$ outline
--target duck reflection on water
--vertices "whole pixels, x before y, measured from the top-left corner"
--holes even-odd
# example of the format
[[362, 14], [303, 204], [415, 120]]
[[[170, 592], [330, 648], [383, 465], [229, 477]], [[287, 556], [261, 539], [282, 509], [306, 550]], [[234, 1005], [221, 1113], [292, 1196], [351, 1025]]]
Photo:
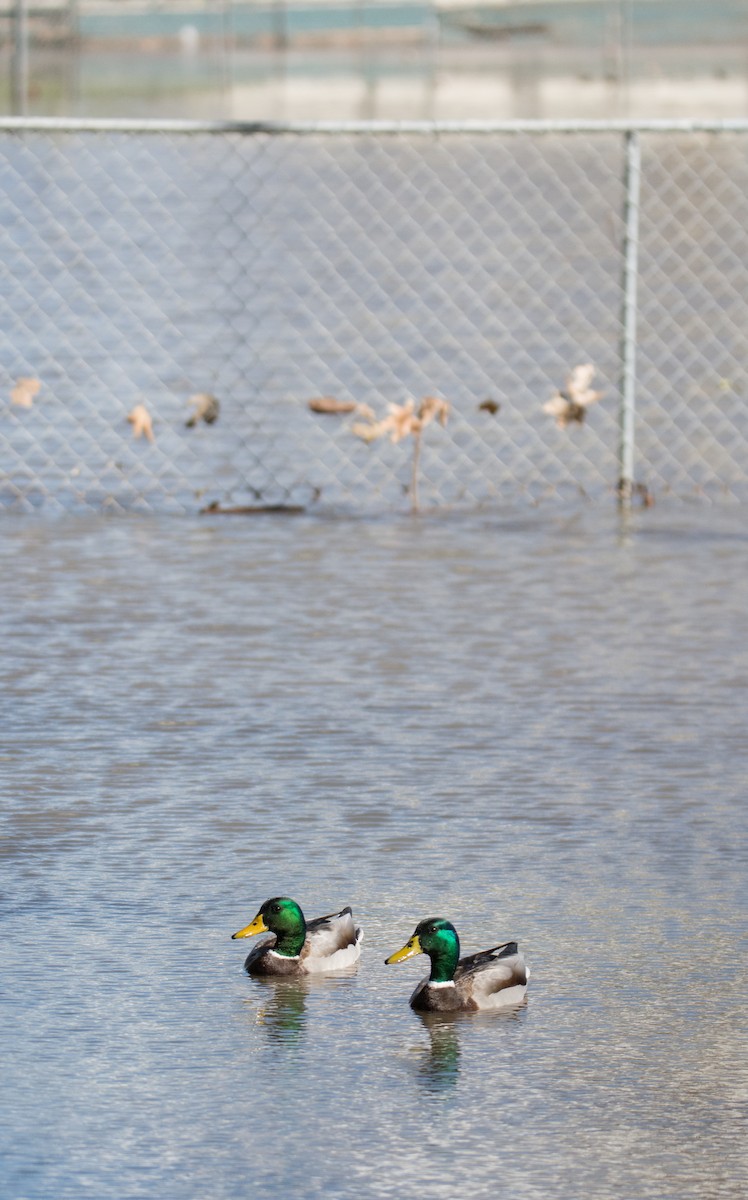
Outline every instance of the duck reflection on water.
[[472, 1035], [477, 1027], [482, 1027], [488, 1035], [499, 1027], [517, 1023], [525, 1019], [527, 1008], [526, 1001], [498, 1013], [469, 1015], [458, 1012], [437, 1013], [429, 1012], [417, 1012], [416, 1017], [428, 1035], [428, 1045], [419, 1045], [416, 1070], [418, 1083], [427, 1092], [434, 1094], [446, 1094], [454, 1088], [460, 1078], [461, 1038]]
[[309, 984], [299, 979], [290, 979], [267, 977], [257, 978], [257, 985], [267, 993], [256, 1015], [256, 1023], [262, 1027], [270, 1042], [290, 1047], [300, 1044], [304, 1034], [307, 1018], [306, 1003]]
[[448, 1091], [456, 1085], [460, 1069], [459, 1015], [451, 1014], [418, 1013], [418, 1019], [429, 1034], [429, 1044], [420, 1051], [417, 1070], [418, 1081], [426, 1091], [436, 1093]]
[[[261, 1027], [269, 1042], [277, 1046], [293, 1047], [300, 1045], [305, 1035], [308, 1019], [307, 1000], [316, 990], [319, 1002], [325, 1003], [319, 993], [334, 993], [355, 984], [356, 972], [354, 967], [331, 976], [296, 977], [258, 976], [252, 981], [260, 993], [260, 1004], [255, 1014], [255, 1024]], [[339, 998], [333, 994], [330, 1002], [336, 1002]]]

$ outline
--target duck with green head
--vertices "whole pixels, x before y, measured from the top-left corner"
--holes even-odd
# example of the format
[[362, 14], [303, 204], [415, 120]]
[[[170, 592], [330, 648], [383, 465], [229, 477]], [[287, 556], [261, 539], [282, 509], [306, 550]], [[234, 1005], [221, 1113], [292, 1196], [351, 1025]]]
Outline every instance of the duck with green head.
[[255, 917], [249, 924], [232, 935], [232, 941], [269, 931], [274, 937], [265, 939], [252, 949], [244, 964], [246, 972], [256, 975], [298, 976], [344, 969], [354, 964], [360, 957], [363, 932], [354, 924], [351, 907], [347, 907], [337, 913], [307, 921], [298, 903], [289, 897], [274, 897], [264, 903]]
[[524, 1000], [529, 972], [515, 942], [508, 942], [460, 959], [460, 941], [454, 926], [445, 918], [431, 917], [420, 922], [408, 942], [385, 960], [386, 964], [396, 964], [422, 952], [429, 956], [431, 964], [430, 975], [419, 983], [410, 998], [410, 1006], [419, 1011], [487, 1011], [516, 1006]]

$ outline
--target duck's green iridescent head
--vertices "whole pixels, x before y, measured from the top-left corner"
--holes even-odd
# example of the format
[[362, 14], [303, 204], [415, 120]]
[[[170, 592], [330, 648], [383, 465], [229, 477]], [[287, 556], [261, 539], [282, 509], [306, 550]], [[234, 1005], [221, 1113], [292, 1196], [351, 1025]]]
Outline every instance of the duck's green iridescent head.
[[459, 959], [460, 944], [457, 933], [453, 925], [445, 919], [432, 917], [424, 920], [419, 923], [409, 941], [399, 950], [385, 960], [386, 964], [395, 964], [420, 953], [427, 954], [431, 961], [430, 982], [448, 982], [453, 978]]
[[291, 957], [298, 956], [303, 946], [306, 934], [306, 922], [300, 906], [293, 900], [287, 897], [275, 897], [266, 901], [250, 924], [232, 935], [232, 940], [247, 937], [266, 931], [274, 932], [277, 940], [274, 948], [277, 953]]

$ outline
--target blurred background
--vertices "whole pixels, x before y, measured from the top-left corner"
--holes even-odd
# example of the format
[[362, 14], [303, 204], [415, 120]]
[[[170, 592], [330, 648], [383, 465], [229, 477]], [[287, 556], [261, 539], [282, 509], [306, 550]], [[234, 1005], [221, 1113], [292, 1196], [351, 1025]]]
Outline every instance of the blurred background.
[[455, 0], [351, 0], [338, 3], [318, 0], [6, 0], [0, 11], [0, 107], [7, 114], [131, 117], [225, 118], [242, 120], [479, 119], [692, 117], [715, 119], [748, 115], [748, 7], [743, 0], [495, 0], [482, 4]]

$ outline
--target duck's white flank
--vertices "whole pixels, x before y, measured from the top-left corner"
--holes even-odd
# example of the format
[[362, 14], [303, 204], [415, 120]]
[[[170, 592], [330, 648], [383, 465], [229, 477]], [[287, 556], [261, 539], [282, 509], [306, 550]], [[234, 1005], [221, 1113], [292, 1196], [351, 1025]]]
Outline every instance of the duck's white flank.
[[303, 961], [307, 973], [317, 973], [338, 970], [351, 966], [360, 959], [362, 935], [359, 935], [358, 941], [343, 948], [324, 958], [316, 958], [311, 955]]

